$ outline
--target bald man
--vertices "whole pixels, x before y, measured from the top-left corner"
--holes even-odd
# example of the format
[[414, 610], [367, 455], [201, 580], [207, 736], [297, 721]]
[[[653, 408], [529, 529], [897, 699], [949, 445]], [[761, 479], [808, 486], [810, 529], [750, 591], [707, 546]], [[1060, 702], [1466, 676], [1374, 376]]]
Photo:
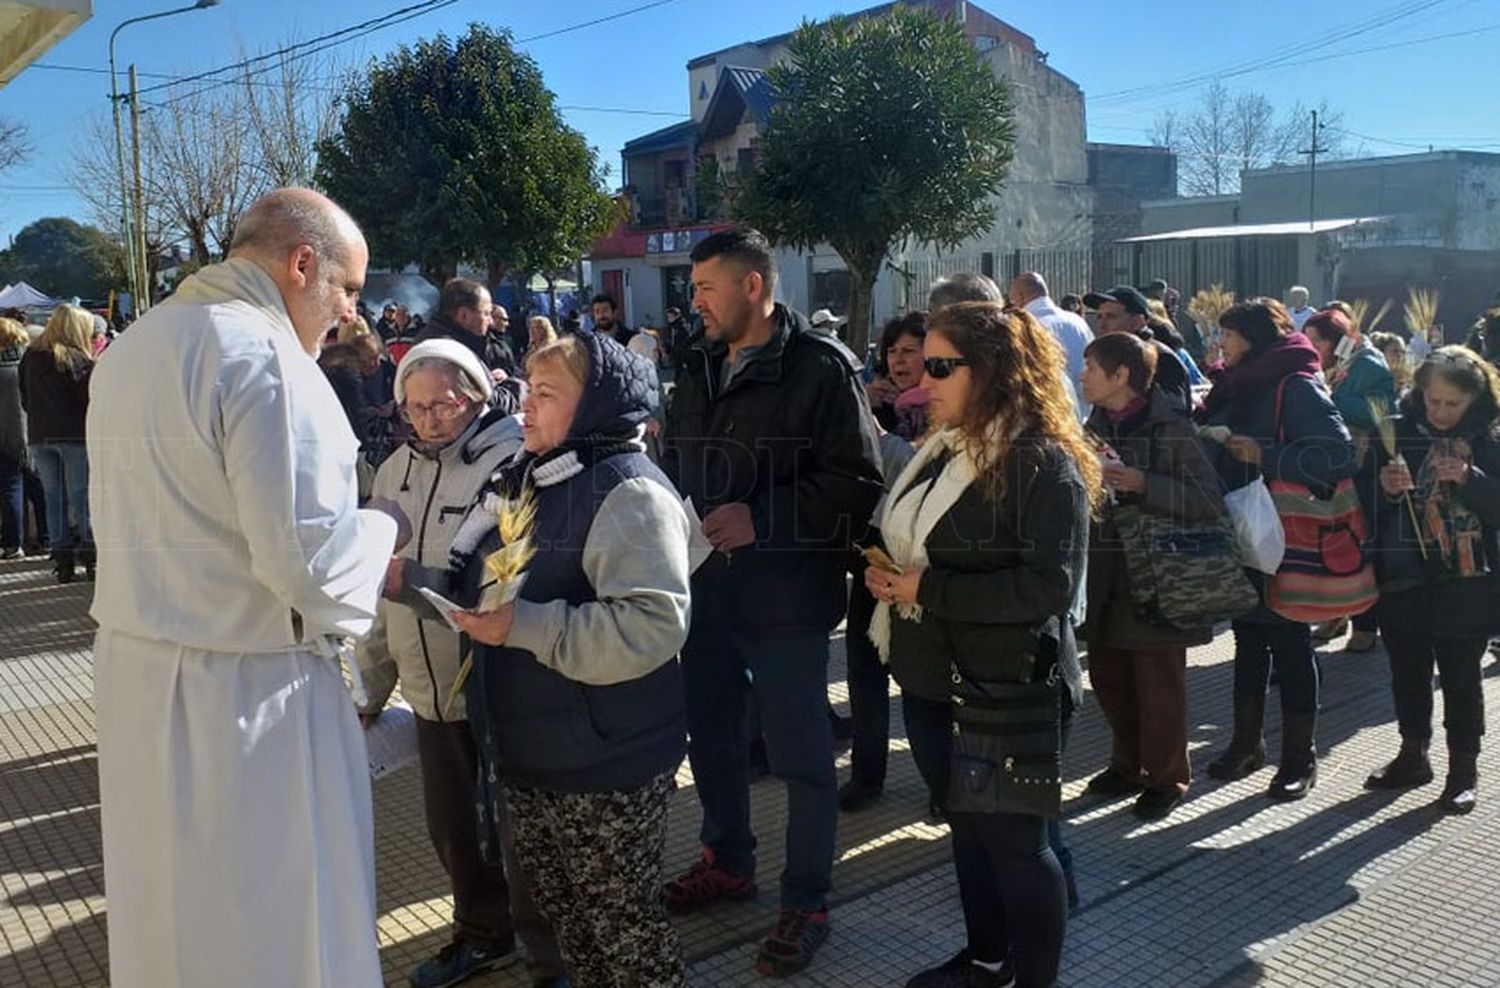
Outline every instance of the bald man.
[[1013, 307], [1022, 308], [1036, 317], [1054, 336], [1062, 347], [1066, 356], [1068, 375], [1080, 421], [1086, 420], [1091, 410], [1081, 395], [1081, 378], [1084, 368], [1083, 352], [1093, 339], [1093, 332], [1082, 317], [1061, 308], [1051, 299], [1047, 285], [1042, 275], [1035, 272], [1025, 272], [1012, 279], [1008, 287], [1008, 300]]
[[94, 372], [87, 430], [99, 574], [92, 614], [97, 622], [95, 683], [111, 984], [116, 988], [222, 987], [364, 988], [382, 983], [376, 943], [372, 816], [367, 751], [339, 666], [340, 643], [368, 632], [391, 551], [408, 533], [389, 515], [356, 509], [356, 441], [314, 356], [327, 328], [353, 313], [369, 256], [363, 237], [346, 212], [313, 191], [286, 189], [265, 195], [241, 218], [227, 262], [202, 269], [120, 338]]

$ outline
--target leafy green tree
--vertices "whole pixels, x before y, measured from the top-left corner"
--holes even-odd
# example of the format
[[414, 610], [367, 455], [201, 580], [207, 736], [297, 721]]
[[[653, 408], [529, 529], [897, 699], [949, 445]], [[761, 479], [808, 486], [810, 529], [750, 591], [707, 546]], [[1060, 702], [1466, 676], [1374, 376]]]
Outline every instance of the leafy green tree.
[[486, 268], [493, 283], [510, 271], [548, 270], [568, 263], [609, 227], [613, 209], [597, 154], [580, 133], [566, 126], [534, 60], [513, 50], [510, 35], [476, 24], [456, 43], [442, 35], [399, 50], [375, 65], [349, 95], [338, 135], [320, 142], [317, 183], [361, 223], [377, 264], [397, 268], [413, 262], [433, 281], [447, 280], [462, 262]]
[[805, 250], [826, 242], [838, 252], [851, 274], [850, 343], [861, 354], [868, 342], [874, 285], [885, 258], [895, 246], [908, 241], [949, 249], [991, 228], [995, 213], [993, 198], [1003, 185], [1013, 156], [1014, 135], [1009, 92], [965, 36], [959, 23], [898, 5], [885, 15], [804, 24], [789, 41], [789, 57], [767, 70], [779, 98], [759, 147], [758, 164], [736, 203], [735, 214], [781, 244]]
[[30, 224], [17, 233], [11, 247], [0, 253], [0, 282], [24, 281], [48, 295], [67, 297], [75, 295], [91, 299], [101, 299], [123, 282], [125, 265], [119, 247], [95, 227], [82, 225], [68, 218], [44, 218]]

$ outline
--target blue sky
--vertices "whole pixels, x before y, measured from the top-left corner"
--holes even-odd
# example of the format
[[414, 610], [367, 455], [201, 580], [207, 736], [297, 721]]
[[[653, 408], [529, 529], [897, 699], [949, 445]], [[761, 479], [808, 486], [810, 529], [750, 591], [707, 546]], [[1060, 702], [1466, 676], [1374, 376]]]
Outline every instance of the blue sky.
[[[1088, 98], [1089, 139], [1141, 143], [1155, 113], [1166, 108], [1190, 109], [1207, 78], [1228, 72], [1227, 87], [1263, 92], [1277, 106], [1325, 101], [1344, 113], [1344, 126], [1369, 153], [1407, 153], [1430, 145], [1500, 151], [1500, 2], [1489, 0], [1151, 0], [1131, 5], [1119, 0], [981, 0], [980, 5], [1035, 38], [1052, 65], [1080, 84]], [[687, 116], [686, 61], [697, 55], [791, 29], [804, 17], [818, 18], [871, 5], [859, 0], [672, 0], [618, 19], [525, 43], [574, 126], [584, 132], [618, 174], [623, 141]], [[116, 48], [121, 67], [134, 61], [142, 72], [185, 74], [217, 67], [240, 56], [332, 31], [411, 4], [414, 0], [223, 0], [219, 7], [125, 29]], [[32, 67], [0, 92], [0, 114], [28, 124], [37, 152], [29, 165], [0, 174], [0, 245], [36, 217], [61, 214], [87, 220], [85, 206], [67, 188], [68, 158], [89, 115], [108, 113], [108, 76]], [[643, 6], [651, 0], [590, 0], [545, 4], [492, 0], [460, 0], [445, 8], [339, 48], [340, 55], [359, 64], [410, 41], [442, 31], [460, 34], [471, 20], [509, 28], [522, 40]], [[180, 5], [176, 0], [96, 0], [94, 18], [44, 57], [42, 64], [94, 67], [107, 66], [107, 35], [123, 19]]]

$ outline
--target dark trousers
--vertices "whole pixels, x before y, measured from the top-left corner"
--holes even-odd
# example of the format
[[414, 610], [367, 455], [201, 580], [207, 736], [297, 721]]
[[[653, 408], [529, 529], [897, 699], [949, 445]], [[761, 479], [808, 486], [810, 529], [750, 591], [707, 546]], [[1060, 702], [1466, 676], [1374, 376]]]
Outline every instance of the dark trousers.
[[848, 684], [854, 730], [851, 758], [851, 776], [853, 781], [877, 788], [883, 787], [887, 772], [890, 728], [889, 672], [866, 633], [877, 602], [865, 587], [862, 570], [855, 573], [849, 596], [845, 642]]
[[1309, 625], [1286, 622], [1273, 624], [1233, 621], [1232, 626], [1235, 642], [1234, 691], [1237, 696], [1263, 697], [1267, 689], [1273, 656], [1280, 679], [1281, 706], [1284, 712], [1314, 713], [1318, 710], [1319, 678]]
[[24, 480], [20, 462], [0, 453], [0, 550], [15, 550], [22, 547], [24, 533]]
[[684, 963], [678, 935], [667, 915], [661, 892], [663, 847], [673, 776], [668, 772], [635, 789], [615, 792], [568, 793], [505, 787], [505, 798], [512, 811], [516, 847], [522, 870], [536, 891], [538, 903], [556, 926], [573, 988], [680, 988], [684, 983]]
[[23, 469], [23, 486], [25, 502], [29, 505], [32, 519], [35, 527], [36, 547], [44, 549], [50, 547], [50, 539], [47, 524], [47, 513], [45, 491], [39, 474], [29, 469]]
[[1371, 632], [1379, 631], [1378, 610], [1378, 604], [1351, 618], [1351, 623], [1354, 631]]
[[1426, 742], [1432, 736], [1433, 693], [1432, 678], [1434, 666], [1438, 671], [1444, 699], [1444, 724], [1449, 752], [1476, 754], [1480, 751], [1480, 740], [1485, 731], [1481, 663], [1488, 646], [1487, 639], [1436, 639], [1424, 631], [1381, 625], [1391, 669], [1393, 697], [1400, 733], [1404, 740]]
[[837, 780], [834, 764], [832, 731], [827, 712], [828, 634], [820, 629], [726, 629], [695, 622], [682, 652], [691, 767], [703, 814], [701, 840], [719, 866], [735, 874], [754, 875], [756, 839], [750, 827], [746, 693], [753, 690], [772, 775], [787, 786], [786, 861], [780, 884], [782, 905], [806, 909], [822, 909], [830, 889], [837, 819]]
[[[950, 768], [952, 728], [951, 710], [948, 703], [928, 700], [903, 690], [902, 702], [908, 740], [914, 760], [934, 802], [940, 806], [946, 805]], [[1063, 839], [1060, 820], [1047, 820], [1047, 840], [1065, 874], [1073, 873], [1073, 855]], [[1060, 733], [1062, 750], [1066, 751], [1074, 712], [1072, 702], [1065, 690], [1062, 698]]]
[[[954, 862], [970, 949], [977, 960], [997, 963], [1009, 957], [1015, 969], [1018, 986], [1050, 988], [1056, 980], [1066, 922], [1066, 886], [1060, 862], [1049, 844], [1047, 821], [1043, 817], [1014, 814], [949, 813]], [[930, 786], [934, 780], [927, 773], [942, 763], [942, 792], [946, 792], [947, 764], [951, 742], [951, 722], [947, 703], [925, 700], [905, 693], [903, 701], [912, 753]]]
[[518, 932], [538, 973], [556, 977], [564, 974], [554, 933], [534, 902], [531, 889], [517, 863], [509, 818], [502, 819], [500, 830], [505, 867], [485, 864], [479, 850], [475, 809], [478, 754], [468, 721], [438, 723], [418, 717], [416, 723], [427, 829], [439, 859], [449, 877], [454, 897], [453, 938], [481, 949], [513, 944]]
[[1186, 793], [1191, 775], [1187, 745], [1186, 648], [1129, 649], [1101, 647], [1090, 650], [1090, 677], [1097, 700], [1111, 728], [1113, 746], [1110, 766], [1122, 777], [1134, 779], [1142, 775], [1148, 788]]

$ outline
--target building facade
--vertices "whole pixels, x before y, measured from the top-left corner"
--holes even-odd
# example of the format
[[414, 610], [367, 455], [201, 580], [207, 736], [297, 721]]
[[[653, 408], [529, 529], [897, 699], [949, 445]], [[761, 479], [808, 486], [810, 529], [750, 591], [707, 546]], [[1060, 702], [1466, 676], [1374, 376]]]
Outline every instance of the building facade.
[[[1095, 237], [1095, 193], [1090, 184], [1091, 155], [1086, 146], [1083, 92], [1073, 81], [1049, 66], [1034, 39], [973, 4], [956, 0], [917, 0], [909, 6], [923, 6], [960, 22], [980, 55], [1010, 85], [1016, 132], [1015, 158], [1003, 190], [995, 198], [995, 221], [987, 232], [945, 253], [912, 245], [890, 256], [875, 289], [874, 318], [877, 324], [895, 314], [924, 305], [928, 288], [940, 275], [976, 270], [1003, 282], [1023, 270], [1041, 270], [1062, 291], [1085, 289], [1091, 282]], [[630, 141], [623, 150], [624, 195], [629, 204], [629, 219], [595, 246], [589, 257], [592, 285], [619, 297], [631, 322], [651, 324], [670, 306], [686, 307], [690, 299], [688, 251], [706, 236], [727, 224], [738, 182], [755, 167], [757, 147], [776, 102], [764, 70], [786, 56], [789, 33], [697, 57], [687, 64], [689, 119]], [[827, 245], [809, 252], [779, 251], [781, 300], [805, 312], [825, 307], [847, 314], [851, 283], [842, 259]], [[1133, 213], [1141, 200], [1170, 193], [1159, 177], [1133, 183], [1123, 177], [1128, 168], [1100, 152], [1101, 172], [1119, 180], [1111, 211]], [[894, 6], [886, 4], [853, 16], [880, 16]], [[1175, 162], [1169, 153], [1143, 149], [1170, 161], [1171, 181], [1175, 182]]]

